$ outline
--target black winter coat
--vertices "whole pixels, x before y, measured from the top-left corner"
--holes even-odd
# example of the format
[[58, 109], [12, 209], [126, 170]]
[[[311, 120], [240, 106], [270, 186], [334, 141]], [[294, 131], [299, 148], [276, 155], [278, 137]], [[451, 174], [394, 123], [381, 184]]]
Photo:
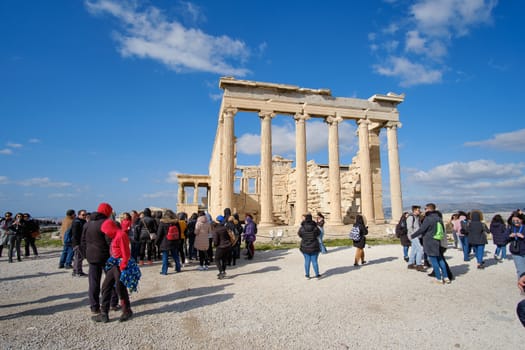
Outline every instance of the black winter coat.
[[173, 249], [178, 248], [180, 243], [180, 239], [178, 240], [168, 240], [166, 236], [167, 236], [168, 230], [171, 225], [177, 226], [179, 233], [180, 238], [181, 230], [177, 219], [169, 219], [161, 218], [159, 226], [157, 232], [156, 230], [157, 236], [157, 242], [161, 242], [159, 246], [160, 251], [169, 251]]
[[96, 212], [91, 214], [90, 219], [84, 226], [81, 241], [81, 249], [87, 261], [91, 264], [105, 264], [110, 256], [110, 240], [100, 229], [103, 222], [108, 219], [104, 214]]
[[506, 225], [502, 223], [498, 222], [492, 222], [490, 226], [490, 231], [492, 235], [493, 239], [493, 243], [497, 245], [506, 245], [508, 241], [508, 235]]
[[71, 227], [71, 236], [72, 242], [71, 242], [73, 247], [78, 246], [81, 244], [82, 235], [83, 229], [83, 227], [87, 220], [81, 219], [77, 217], [74, 220]]
[[299, 230], [298, 234], [301, 238], [300, 251], [307, 254], [312, 254], [320, 252], [320, 247], [318, 238], [320, 234], [320, 230], [316, 223], [312, 220], [313, 221], [303, 221]]

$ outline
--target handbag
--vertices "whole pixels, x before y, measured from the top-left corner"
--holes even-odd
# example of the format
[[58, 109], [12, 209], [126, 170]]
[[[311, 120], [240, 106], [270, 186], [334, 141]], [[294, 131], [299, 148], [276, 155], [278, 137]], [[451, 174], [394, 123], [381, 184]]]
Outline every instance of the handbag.
[[[514, 255], [519, 255], [520, 251], [520, 243], [517, 236], [516, 235], [510, 244], [509, 247], [510, 252]], [[522, 233], [523, 227], [524, 226], [521, 226], [519, 231], [513, 233]]]
[[143, 226], [141, 230], [140, 240], [156, 240], [157, 236], [156, 233], [152, 233], [150, 232], [148, 227], [143, 219], [142, 220]]
[[31, 233], [31, 237], [37, 239], [35, 238], [39, 238], [41, 234], [40, 235], [40, 231], [35, 231]]

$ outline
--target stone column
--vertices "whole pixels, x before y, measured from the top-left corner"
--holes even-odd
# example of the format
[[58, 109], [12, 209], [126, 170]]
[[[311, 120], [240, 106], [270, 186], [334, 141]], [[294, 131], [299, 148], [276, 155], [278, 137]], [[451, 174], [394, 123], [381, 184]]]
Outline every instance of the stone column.
[[297, 113], [294, 117], [296, 124], [296, 188], [295, 225], [299, 225], [302, 221], [302, 215], [307, 212], [307, 178], [306, 149], [306, 128], [305, 123], [310, 117], [306, 114], [301, 114]]
[[367, 222], [374, 222], [373, 196], [371, 166], [370, 162], [369, 143], [369, 134], [368, 125], [371, 123], [366, 119], [361, 119], [357, 121], [358, 126], [359, 148], [360, 180], [361, 184], [361, 212]]
[[198, 204], [199, 200], [198, 195], [199, 189], [198, 184], [196, 181], [194, 184], [193, 204], [199, 205]]
[[392, 222], [396, 222], [401, 216], [403, 211], [400, 172], [399, 154], [398, 149], [397, 130], [402, 124], [398, 122], [390, 122], [386, 125], [387, 129], [388, 157], [389, 167], [390, 189], [391, 202]]
[[272, 190], [273, 186], [272, 177], [273, 173], [272, 164], [272, 146], [271, 123], [272, 118], [275, 116], [275, 113], [267, 111], [261, 111], [259, 114], [261, 121], [261, 162], [260, 166], [261, 174], [260, 195], [261, 217], [259, 226], [269, 226], [273, 225], [273, 192]]
[[222, 182], [221, 186], [222, 190], [222, 209], [227, 208], [232, 208], [233, 202], [234, 171], [234, 117], [238, 109], [229, 108], [224, 110], [223, 115], [223, 130], [222, 169]]
[[187, 202], [185, 201], [184, 190], [184, 185], [183, 183], [179, 183], [178, 190], [178, 202], [181, 203], [181, 204]]
[[329, 154], [329, 176], [330, 214], [328, 224], [333, 225], [342, 225], [341, 204], [341, 182], [340, 169], [339, 146], [338, 126], [342, 119], [340, 116], [328, 116], [325, 120], [329, 126], [328, 144]]

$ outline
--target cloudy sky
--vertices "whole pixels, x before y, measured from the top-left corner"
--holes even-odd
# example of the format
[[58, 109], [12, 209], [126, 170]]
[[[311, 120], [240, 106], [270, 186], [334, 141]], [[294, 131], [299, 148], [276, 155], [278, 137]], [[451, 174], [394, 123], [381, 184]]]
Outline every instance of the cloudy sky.
[[[175, 208], [177, 199], [176, 173], [206, 174], [216, 130], [221, 93], [218, 83], [221, 76], [331, 90], [333, 96], [366, 99], [375, 94], [404, 93], [406, 98], [399, 108], [402, 127], [399, 132], [403, 200], [405, 208], [413, 203], [439, 202], [525, 203], [525, 126], [522, 104], [525, 53], [524, 28], [521, 17], [525, 4], [519, 1], [474, 0], [364, 1], [359, 2], [323, 1], [151, 1], [75, 0], [38, 1], [8, 0], [0, 2], [0, 29], [3, 35], [0, 56], [0, 203], [0, 211], [28, 211], [37, 216], [62, 216], [68, 208], [94, 210], [100, 201], [110, 202], [118, 212], [152, 206]], [[259, 163], [260, 121], [254, 113], [238, 113], [235, 119], [239, 165]], [[292, 118], [278, 115], [273, 122], [273, 153], [294, 159], [294, 124]], [[327, 164], [327, 128], [319, 119], [307, 122], [308, 159]], [[341, 161], [348, 165], [357, 151], [356, 124], [349, 121], [340, 125]], [[382, 149], [385, 206], [389, 206], [387, 155]]]

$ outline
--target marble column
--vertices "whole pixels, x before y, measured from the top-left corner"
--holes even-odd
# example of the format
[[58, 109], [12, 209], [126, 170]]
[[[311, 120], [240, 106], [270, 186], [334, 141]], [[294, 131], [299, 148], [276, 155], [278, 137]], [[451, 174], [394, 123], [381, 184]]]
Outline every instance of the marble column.
[[222, 209], [227, 208], [232, 208], [233, 204], [234, 178], [234, 117], [238, 109], [229, 108], [224, 110], [223, 115], [223, 133], [222, 137], [223, 141], [222, 156], [222, 182], [221, 186], [222, 192]]
[[272, 119], [275, 115], [275, 113], [267, 111], [261, 111], [259, 114], [261, 121], [261, 162], [260, 166], [261, 174], [260, 195], [261, 217], [259, 226], [269, 226], [273, 225], [273, 192], [272, 190], [273, 186], [272, 177], [273, 173], [272, 164], [272, 144], [271, 123]]
[[307, 168], [306, 159], [307, 155], [306, 146], [306, 121], [310, 117], [306, 114], [299, 114], [299, 113], [294, 116], [296, 127], [296, 195], [295, 218], [295, 225], [299, 225], [302, 221], [302, 215], [307, 212]]
[[329, 155], [329, 184], [330, 212], [328, 224], [333, 225], [342, 225], [341, 204], [341, 182], [340, 169], [339, 146], [338, 124], [343, 120], [338, 116], [328, 116], [325, 121], [329, 126], [328, 145]]
[[361, 119], [357, 121], [358, 126], [359, 148], [359, 162], [361, 174], [360, 173], [361, 191], [361, 212], [367, 222], [374, 222], [373, 192], [372, 187], [372, 179], [369, 146], [369, 132], [368, 127], [370, 123], [367, 119]]
[[184, 185], [183, 183], [179, 183], [178, 190], [178, 202], [182, 204], [182, 203], [186, 203], [186, 202], [184, 194]]
[[198, 205], [199, 201], [198, 195], [199, 189], [198, 184], [196, 181], [194, 184], [193, 202], [193, 204], [194, 204]]
[[399, 154], [398, 147], [397, 130], [402, 124], [398, 122], [390, 122], [386, 124], [387, 132], [388, 154], [389, 169], [390, 187], [392, 217], [392, 222], [397, 222], [401, 216], [403, 211], [400, 172]]

